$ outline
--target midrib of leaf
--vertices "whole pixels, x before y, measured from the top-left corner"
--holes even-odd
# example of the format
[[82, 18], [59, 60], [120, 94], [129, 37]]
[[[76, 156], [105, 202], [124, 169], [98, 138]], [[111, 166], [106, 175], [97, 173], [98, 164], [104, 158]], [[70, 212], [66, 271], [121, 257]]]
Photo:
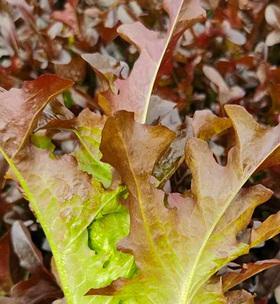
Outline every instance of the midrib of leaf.
[[93, 161], [97, 163], [98, 161], [92, 154], [90, 150], [90, 149], [86, 143], [83, 139], [82, 136], [80, 136], [79, 132], [74, 130], [74, 134], [76, 135], [79, 140], [81, 144], [84, 148]]
[[[60, 254], [57, 245], [56, 247], [56, 242], [53, 241], [52, 234], [47, 228], [48, 226], [43, 217], [37, 205], [37, 201], [36, 199], [30, 190], [24, 178], [20, 172], [14, 164], [12, 160], [4, 151], [0, 145], [0, 152], [3, 156], [9, 165], [11, 169], [14, 173], [24, 192], [29, 201], [37, 219], [43, 228], [44, 232], [52, 250], [53, 256], [56, 262], [56, 265], [60, 279], [60, 283], [61, 283], [64, 294], [68, 304], [75, 304], [72, 289], [69, 285], [68, 281], [69, 275], [65, 270], [65, 264], [63, 254]], [[96, 211], [94, 218], [101, 212], [103, 208], [111, 202], [111, 200], [115, 198], [115, 196], [111, 197], [111, 195]], [[67, 244], [68, 248], [81, 234], [80, 232], [75, 238], [71, 239], [71, 242]], [[94, 299], [87, 304], [89, 304], [93, 302], [94, 304]]]
[[255, 171], [264, 161], [267, 157], [273, 153], [278, 147], [277, 145], [272, 151], [253, 168], [247, 174], [240, 183], [240, 187], [230, 197], [225, 206], [219, 214], [216, 221], [214, 222], [209, 231], [206, 235], [194, 262], [192, 269], [190, 273], [187, 277], [183, 285], [182, 292], [179, 303], [177, 304], [191, 304], [192, 299], [201, 286], [209, 280], [209, 276], [205, 275], [205, 280], [200, 283], [195, 289], [192, 296], [190, 294], [192, 285], [192, 281], [195, 275], [197, 266], [198, 266], [202, 255], [212, 234], [216, 228], [226, 211], [229, 207], [233, 200], [237, 195], [240, 190]]
[[126, 156], [129, 167], [129, 169], [132, 174], [134, 182], [136, 187], [137, 195], [141, 212], [142, 217], [144, 225], [144, 228], [150, 244], [150, 248], [151, 247], [154, 254], [159, 257], [160, 262], [161, 260], [162, 259], [158, 256], [156, 248], [155, 247], [146, 221], [144, 215], [143, 205], [141, 192], [139, 190], [140, 187], [138, 185], [137, 178], [134, 173], [134, 171], [129, 158], [129, 154], [126, 146], [125, 141], [121, 134], [122, 134], [120, 130], [119, 129], [120, 138], [125, 151], [125, 156]]
[[144, 123], [145, 123], [147, 118], [148, 111], [150, 100], [152, 93], [155, 81], [161, 64], [167, 48], [171, 39], [172, 36], [178, 20], [182, 6], [185, 0], [181, 0], [181, 4], [180, 4], [176, 15], [175, 20], [171, 27], [167, 37], [166, 42], [164, 46], [163, 51], [160, 57], [160, 59], [156, 65], [156, 70], [153, 76], [153, 78], [150, 84], [149, 88], [148, 93], [144, 101], [144, 108], [141, 121], [139, 122]]
[[22, 187], [35, 213], [38, 220], [44, 229], [45, 234], [48, 241], [52, 250], [53, 255], [56, 262], [56, 266], [61, 280], [61, 284], [66, 298], [70, 301], [69, 304], [74, 304], [72, 300], [72, 293], [70, 288], [66, 282], [68, 281], [67, 278], [68, 276], [63, 266], [64, 262], [62, 257], [60, 257], [59, 251], [55, 243], [52, 239], [51, 235], [48, 229], [47, 230], [47, 225], [37, 206], [36, 200], [29, 188], [24, 178], [18, 170], [10, 158], [4, 151], [0, 146], [0, 151], [14, 173], [18, 181]]
[[[157, 258], [164, 269], [167, 269], [166, 264], [162, 260], [161, 256], [159, 255], [150, 232], [149, 226], [146, 221], [145, 212], [143, 208], [143, 201], [141, 193], [141, 191], [139, 191], [140, 187], [138, 185], [137, 178], [134, 173], [134, 171], [129, 158], [129, 154], [127, 149], [126, 146], [125, 141], [121, 134], [122, 134], [120, 130], [119, 129], [120, 138], [125, 151], [125, 153], [129, 167], [129, 169], [132, 174], [136, 189], [137, 193], [137, 197], [138, 199], [142, 217], [145, 231], [149, 241], [150, 247], [151, 248], [153, 253]], [[172, 247], [169, 243], [167, 238], [165, 237], [168, 246], [173, 252], [177, 260], [178, 260], [176, 253]], [[177, 272], [177, 268], [173, 271]]]
[[[73, 130], [74, 133], [77, 137], [80, 142], [80, 143], [85, 150], [88, 155], [93, 163], [96, 165], [98, 165], [101, 161], [95, 158], [88, 145], [86, 142], [77, 130]], [[107, 177], [109, 171], [110, 176], [112, 175], [112, 171], [110, 166], [108, 164], [104, 163], [105, 166], [106, 164], [106, 167], [102, 166], [99, 166], [100, 174], [97, 171], [94, 176], [98, 181], [102, 183], [102, 178], [100, 177]], [[99, 146], [99, 143], [95, 140], [92, 137], [91, 139]], [[92, 131], [91, 129], [88, 130]]]

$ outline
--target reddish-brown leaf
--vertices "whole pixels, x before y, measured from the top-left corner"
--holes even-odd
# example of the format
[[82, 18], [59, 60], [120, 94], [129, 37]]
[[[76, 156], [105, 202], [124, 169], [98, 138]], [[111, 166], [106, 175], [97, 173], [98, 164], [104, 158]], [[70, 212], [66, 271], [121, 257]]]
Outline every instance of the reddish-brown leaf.
[[249, 113], [241, 107], [232, 105], [225, 108], [235, 132], [235, 144], [229, 152], [226, 166], [218, 165], [206, 141], [194, 137], [189, 140], [186, 147], [186, 162], [192, 173], [193, 178], [191, 192], [183, 196], [172, 194], [169, 200], [165, 200], [165, 193], [156, 188], [151, 176], [154, 164], [172, 139], [173, 135], [161, 126], [153, 127], [144, 126], [133, 122], [131, 113], [121, 112], [106, 121], [101, 148], [105, 160], [117, 169], [130, 192], [130, 196], [128, 204], [131, 217], [131, 228], [129, 237], [120, 243], [120, 248], [125, 251], [133, 252], [140, 273], [130, 280], [117, 280], [110, 287], [100, 290], [92, 290], [90, 294], [105, 294], [114, 296], [117, 300], [132, 299], [139, 303], [171, 303], [200, 304], [205, 297], [208, 279], [221, 268], [237, 257], [247, 253], [253, 247], [280, 232], [280, 226], [277, 221], [272, 219], [270, 225], [275, 227], [272, 232], [267, 227], [266, 222], [260, 226], [263, 231], [263, 237], [248, 243], [238, 239], [238, 234], [248, 227], [255, 208], [269, 199], [273, 193], [261, 185], [250, 187], [242, 187], [264, 160], [275, 151], [280, 144], [279, 126], [272, 128], [266, 128], [258, 124]]
[[82, 54], [82, 58], [89, 63], [96, 73], [98, 77], [100, 84], [100, 92], [104, 92], [110, 89], [112, 93], [117, 94], [117, 90], [114, 83], [117, 78], [126, 79], [127, 77], [129, 67], [123, 62], [119, 62], [114, 58], [108, 55], [104, 55], [97, 53], [91, 54]]
[[[118, 94], [113, 94], [109, 92], [104, 96], [110, 104], [111, 113], [121, 110], [131, 111], [136, 113], [136, 120], [145, 122], [149, 103], [155, 81], [166, 50], [168, 51], [167, 58], [171, 56], [172, 50], [182, 31], [193, 24], [193, 22], [204, 16], [204, 11], [199, 4], [199, 0], [164, 0], [164, 7], [170, 18], [168, 30], [164, 36], [160, 33], [147, 29], [142, 23], [138, 22], [131, 24], [124, 24], [119, 27], [118, 31], [122, 38], [129, 42], [134, 44], [140, 50], [140, 55], [133, 68], [128, 78], [124, 80], [118, 79], [115, 84]], [[107, 105], [107, 110], [109, 109]], [[170, 47], [168, 48], [169, 43]]]
[[10, 289], [13, 284], [10, 267], [11, 248], [10, 243], [10, 237], [9, 233], [6, 233], [5, 235], [1, 237], [0, 242], [0, 295], [3, 291], [8, 293]]
[[34, 273], [40, 268], [44, 268], [42, 254], [32, 241], [30, 233], [21, 221], [16, 221], [13, 225], [11, 229], [11, 237], [14, 251], [17, 255], [19, 259], [21, 266], [30, 272]]
[[0, 140], [2, 148], [12, 157], [17, 153], [24, 143], [27, 137], [36, 123], [38, 116], [46, 105], [51, 99], [51, 98], [60, 93], [64, 90], [72, 86], [72, 81], [60, 78], [58, 76], [46, 74], [33, 81], [24, 82], [22, 89], [13, 89], [0, 93]]
[[173, 51], [178, 41], [187, 28], [189, 28], [195, 23], [203, 19], [204, 13], [200, 5], [200, 1], [194, 0], [190, 0], [188, 1], [184, 1], [176, 24], [171, 38], [165, 52], [159, 71], [159, 75], [168, 74], [171, 72], [172, 68]]
[[208, 110], [203, 110], [201, 111], [196, 111], [194, 115], [192, 123], [195, 138], [196, 137], [205, 140], [209, 139], [215, 135], [219, 134], [226, 130], [232, 126], [230, 119], [226, 118], [227, 117], [222, 118], [215, 115], [210, 111]]
[[254, 296], [248, 292], [244, 290], [235, 290], [237, 291], [232, 291], [226, 294], [227, 298], [227, 304], [254, 304]]
[[42, 270], [38, 269], [36, 273], [26, 280], [22, 281], [17, 284], [12, 288], [10, 297], [2, 298], [0, 300], [0, 304], [45, 304], [50, 304], [55, 300], [59, 298], [63, 297], [63, 294], [51, 275]]
[[278, 259], [273, 259], [269, 260], [265, 260], [247, 264], [242, 265], [242, 269], [240, 271], [238, 270], [231, 272], [227, 273], [223, 278], [223, 287], [224, 291], [227, 291], [234, 287], [253, 276], [263, 271], [275, 266], [280, 265], [280, 260]]

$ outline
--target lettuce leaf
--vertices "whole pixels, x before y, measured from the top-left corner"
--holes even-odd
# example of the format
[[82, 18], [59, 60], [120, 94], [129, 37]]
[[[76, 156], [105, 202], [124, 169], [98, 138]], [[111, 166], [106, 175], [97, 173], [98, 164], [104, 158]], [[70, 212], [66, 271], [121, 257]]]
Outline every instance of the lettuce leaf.
[[118, 245], [123, 252], [131, 252], [135, 256], [138, 272], [131, 280], [118, 279], [107, 288], [91, 290], [90, 294], [105, 294], [123, 303], [180, 304], [222, 303], [221, 293], [216, 292], [216, 298], [206, 301], [205, 293], [212, 291], [211, 284], [217, 291], [217, 284], [211, 283], [210, 279], [215, 273], [229, 262], [246, 253], [254, 246], [280, 232], [280, 226], [277, 221], [279, 216], [269, 218], [271, 229], [267, 228], [266, 221], [252, 234], [249, 243], [242, 242], [238, 237], [241, 232], [246, 229], [255, 208], [269, 199], [272, 193], [270, 190], [260, 185], [243, 187], [251, 175], [280, 147], [280, 125], [273, 128], [266, 128], [258, 124], [246, 110], [239, 106], [229, 105], [225, 109], [235, 131], [235, 144], [228, 153], [227, 165], [223, 166], [217, 163], [207, 143], [201, 139], [191, 138], [186, 145], [186, 162], [192, 173], [193, 178], [191, 191], [185, 195], [173, 194], [167, 195], [162, 191], [157, 189], [151, 176], [154, 164], [175, 136], [172, 132], [161, 126], [146, 126], [134, 122], [132, 114], [125, 112], [118, 113], [106, 121], [101, 146], [103, 160], [111, 164], [120, 174], [130, 193], [128, 204], [131, 221], [130, 235]]
[[[60, 284], [64, 292], [68, 304], [107, 303], [103, 297], [84, 296], [90, 288], [106, 286], [119, 277], [130, 278], [135, 271], [134, 257], [116, 250], [116, 243], [128, 234], [129, 228], [129, 216], [126, 208], [119, 204], [119, 200], [127, 196], [127, 189], [123, 186], [119, 186], [114, 189], [105, 190], [101, 182], [109, 186], [112, 181], [111, 166], [100, 162], [101, 155], [99, 148], [103, 119], [87, 110], [80, 115], [76, 122], [73, 130], [82, 142], [75, 154], [77, 160], [71, 155], [56, 156], [51, 151], [33, 146], [29, 141], [29, 136], [40, 113], [51, 98], [70, 86], [73, 82], [51, 75], [45, 75], [34, 81], [26, 82], [22, 89], [14, 89], [0, 94], [1, 121], [7, 124], [6, 128], [1, 129], [0, 136], [0, 151], [10, 166], [8, 177], [17, 180], [37, 219], [42, 226], [52, 250]], [[16, 99], [10, 104], [6, 101], [12, 97]], [[12, 124], [7, 118], [20, 121]], [[15, 141], [16, 133], [20, 135]], [[6, 113], [8, 117], [2, 118]]]
[[[1, 151], [10, 166], [15, 178], [20, 184], [26, 198], [30, 202], [30, 206], [44, 230], [53, 253], [61, 285], [68, 303], [92, 303], [92, 297], [84, 297], [88, 290], [94, 286], [99, 287], [109, 285], [111, 281], [120, 277], [130, 277], [134, 270], [134, 260], [132, 256], [115, 251], [116, 242], [127, 234], [129, 222], [126, 210], [120, 209], [117, 201], [125, 195], [126, 189], [122, 186], [114, 190], [104, 190], [100, 184], [90, 179], [88, 175], [80, 171], [74, 157], [67, 155], [60, 157], [50, 156], [48, 151], [30, 146], [26, 147], [29, 157], [13, 161], [3, 150]], [[110, 232], [114, 232], [115, 236], [110, 236], [98, 247], [92, 244], [100, 242], [101, 235], [97, 235], [91, 231], [101, 230], [104, 225]], [[114, 222], [110, 222], [109, 218], [114, 218], [118, 225]], [[101, 298], [97, 303], [106, 303]]]
[[[118, 28], [118, 32], [122, 38], [136, 46], [140, 53], [139, 57], [135, 63], [130, 75], [127, 79], [117, 79], [114, 83], [117, 94], [112, 93], [110, 90], [99, 97], [101, 105], [108, 115], [121, 110], [134, 111], [137, 122], [145, 122], [152, 92], [160, 67], [164, 71], [166, 66], [172, 58], [172, 53], [178, 40], [187, 28], [189, 28], [196, 22], [202, 20], [205, 16], [205, 11], [201, 6], [199, 0], [163, 0], [163, 6], [169, 17], [169, 22], [166, 34], [147, 29], [141, 22], [137, 22], [130, 24], [123, 24]], [[83, 54], [83, 58], [96, 69], [96, 54]], [[104, 74], [104, 78], [108, 78], [105, 72], [100, 69], [99, 73]]]

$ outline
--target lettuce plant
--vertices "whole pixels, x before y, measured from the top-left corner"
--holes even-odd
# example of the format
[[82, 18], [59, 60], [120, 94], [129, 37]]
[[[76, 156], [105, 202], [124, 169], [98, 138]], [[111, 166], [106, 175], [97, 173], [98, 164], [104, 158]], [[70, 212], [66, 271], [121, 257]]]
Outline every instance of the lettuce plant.
[[[237, 304], [253, 303], [253, 295], [243, 290], [230, 290], [235, 286], [258, 272], [280, 264], [280, 260], [267, 260], [245, 265], [240, 272], [221, 271], [229, 263], [280, 232], [280, 213], [270, 216], [256, 228], [249, 226], [255, 208], [264, 203], [271, 197], [272, 191], [261, 185], [248, 186], [247, 182], [253, 174], [259, 170], [280, 163], [280, 125], [273, 127], [263, 127], [241, 106], [227, 104], [224, 108], [226, 117], [217, 117], [209, 111], [198, 111], [191, 120], [191, 133], [186, 138], [181, 159], [191, 171], [192, 177], [191, 189], [184, 194], [163, 192], [155, 175], [155, 168], [161, 171], [161, 162], [176, 139], [176, 134], [162, 125], [151, 126], [144, 123], [156, 77], [167, 69], [172, 49], [185, 29], [205, 15], [198, 1], [173, 1], [165, 0], [165, 7], [171, 19], [165, 38], [147, 29], [140, 23], [123, 26], [118, 31], [128, 40], [135, 43], [140, 50], [140, 55], [127, 79], [117, 79], [114, 84], [118, 90], [116, 94], [110, 91], [99, 92], [99, 101], [106, 115], [96, 114], [85, 108], [76, 118], [69, 120], [54, 120], [47, 124], [46, 129], [68, 130], [76, 137], [78, 144], [73, 153], [60, 155], [47, 145], [41, 146], [33, 140], [36, 124], [46, 104], [54, 97], [70, 87], [72, 82], [53, 75], [44, 75], [33, 81], [24, 82], [23, 88], [0, 92], [0, 150], [10, 167], [5, 178], [16, 180], [45, 233], [53, 254], [54, 262], [54, 272], [65, 296], [64, 301], [69, 304], [218, 304], [222, 303]], [[220, 133], [226, 134], [230, 146], [224, 166], [217, 162], [207, 141]], [[95, 67], [92, 56], [88, 54], [82, 56]], [[167, 176], [178, 164], [171, 160]], [[113, 79], [105, 75], [108, 82]]]

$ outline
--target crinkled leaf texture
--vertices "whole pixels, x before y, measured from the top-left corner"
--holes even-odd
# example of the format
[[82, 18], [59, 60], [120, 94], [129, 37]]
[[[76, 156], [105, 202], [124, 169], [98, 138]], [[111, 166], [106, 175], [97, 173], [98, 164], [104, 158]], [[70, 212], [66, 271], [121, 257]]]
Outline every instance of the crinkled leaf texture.
[[[112, 177], [111, 166], [100, 161], [101, 155], [99, 148], [102, 130], [106, 121], [106, 117], [92, 112], [86, 108], [80, 113], [78, 117], [66, 120], [55, 119], [47, 123], [44, 128], [49, 129], [71, 130], [76, 135], [79, 141], [79, 144], [76, 148], [73, 154], [79, 163], [79, 167], [82, 171], [87, 173], [100, 182], [107, 188], [111, 185]], [[50, 139], [44, 137], [44, 143], [40, 138], [32, 141], [38, 145], [35, 146], [48, 148], [47, 144]]]
[[78, 162], [81, 170], [91, 175], [98, 181], [102, 183], [105, 187], [109, 187], [112, 179], [111, 168], [108, 164], [102, 163], [100, 162], [101, 154], [99, 147], [101, 139], [101, 133], [105, 123], [106, 118], [98, 115], [94, 113], [87, 109], [83, 110], [76, 120], [74, 125], [73, 130], [80, 142], [79, 147], [75, 151], [74, 155]]
[[[102, 128], [104, 121], [98, 116], [88, 111], [83, 112], [74, 124], [73, 130], [81, 141], [81, 145], [75, 153], [77, 160], [71, 155], [55, 156], [50, 151], [37, 148], [32, 145], [26, 140], [32, 129], [35, 119], [51, 97], [61, 92], [72, 84], [55, 76], [48, 75], [31, 82], [26, 83], [23, 89], [3, 93], [0, 97], [0, 107], [15, 123], [11, 125], [11, 130], [7, 127], [0, 132], [0, 151], [10, 166], [10, 176], [18, 181], [30, 206], [44, 230], [52, 250], [61, 286], [64, 292], [68, 304], [107, 303], [107, 299], [103, 297], [84, 296], [90, 288], [99, 288], [107, 285], [119, 277], [129, 278], [135, 271], [134, 257], [116, 250], [116, 243], [127, 235], [129, 231], [129, 217], [127, 209], [119, 203], [119, 199], [125, 197], [127, 191], [123, 185], [113, 189], [105, 190], [101, 182], [108, 187], [111, 183], [111, 167], [99, 161], [101, 156], [99, 149]], [[16, 133], [23, 135], [17, 141], [13, 140]], [[7, 118], [1, 116], [2, 122], [6, 124]], [[10, 102], [8, 98], [13, 97], [17, 98]], [[17, 117], [22, 119], [17, 122]], [[9, 142], [4, 141], [8, 138]]]
[[[72, 156], [67, 155], [60, 157], [51, 156], [48, 151], [28, 146], [25, 152], [26, 157], [14, 161], [2, 151], [15, 177], [19, 182], [30, 205], [45, 232], [53, 253], [61, 284], [68, 304], [107, 303], [103, 297], [96, 298], [91, 296], [84, 297], [88, 290], [94, 286], [99, 287], [106, 286], [119, 277], [130, 277], [134, 270], [134, 257], [116, 250], [116, 243], [129, 233], [129, 220], [127, 211], [123, 206], [119, 205], [118, 200], [125, 195], [126, 191], [124, 187], [119, 187], [115, 190], [106, 190], [98, 183], [90, 179], [88, 175], [79, 170], [78, 164]], [[96, 231], [100, 232], [96, 236]]]
[[[121, 112], [107, 121], [103, 134], [102, 150], [104, 154], [104, 160], [115, 167], [128, 187], [130, 195], [128, 202], [130, 220], [125, 206], [119, 204], [119, 199], [126, 196], [126, 189], [122, 186], [115, 189], [105, 190], [103, 186], [109, 187], [111, 180], [110, 167], [100, 161], [101, 155], [99, 149], [100, 131], [105, 121], [86, 110], [81, 114], [72, 127], [81, 143], [73, 155], [55, 156], [49, 151], [36, 148], [29, 144], [23, 145], [31, 131], [36, 118], [49, 99], [69, 86], [69, 82], [50, 76], [50, 87], [44, 86], [42, 80], [28, 83], [32, 91], [17, 91], [18, 112], [1, 96], [1, 108], [15, 120], [18, 115], [27, 111], [26, 104], [35, 104], [26, 118], [12, 126], [12, 133], [6, 128], [0, 132], [0, 150], [9, 164], [14, 177], [18, 180], [30, 205], [43, 228], [52, 249], [61, 284], [68, 304], [150, 304], [183, 304], [252, 302], [252, 297], [244, 292], [223, 294], [222, 278], [211, 278], [214, 273], [230, 261], [247, 252], [252, 247], [279, 233], [279, 214], [270, 216], [261, 226], [252, 231], [250, 242], [245, 244], [237, 240], [237, 235], [246, 228], [256, 206], [266, 201], [271, 196], [271, 191], [261, 186], [242, 188], [247, 180], [258, 167], [279, 162], [279, 126], [271, 129], [260, 127], [242, 107], [227, 105], [226, 110], [230, 120], [219, 120], [219, 131], [234, 125], [236, 136], [236, 144], [229, 153], [227, 165], [223, 167], [217, 164], [205, 141], [193, 138], [188, 141], [186, 149], [186, 161], [193, 174], [192, 191], [183, 196], [178, 194], [167, 195], [156, 188], [152, 173], [155, 163], [174, 139], [175, 134], [161, 126], [148, 127], [134, 122], [132, 114]], [[203, 138], [207, 138], [218, 130], [197, 132]], [[15, 132], [22, 132], [20, 140], [12, 141]], [[245, 279], [250, 273], [244, 274], [234, 281]], [[116, 249], [116, 244], [121, 240], [121, 251]], [[129, 221], [131, 222], [129, 238], [122, 240], [129, 233]], [[135, 275], [135, 257], [138, 269]], [[5, 138], [11, 139], [8, 146]], [[84, 295], [91, 289], [91, 295]], [[41, 96], [37, 105], [36, 97]]]
[[[280, 227], [276, 216], [268, 218], [257, 230], [253, 231], [251, 239], [247, 244], [238, 239], [239, 233], [246, 229], [255, 208], [269, 199], [272, 193], [270, 190], [260, 185], [244, 187], [245, 183], [264, 161], [270, 157], [280, 144], [280, 125], [273, 128], [262, 127], [240, 106], [228, 105], [225, 109], [235, 131], [235, 144], [229, 152], [226, 166], [218, 165], [206, 141], [195, 138], [190, 139], [186, 146], [186, 161], [193, 175], [191, 191], [183, 196], [178, 194], [167, 195], [155, 187], [151, 174], [156, 161], [174, 138], [174, 134], [163, 126], [146, 126], [134, 122], [132, 113], [120, 112], [107, 120], [103, 133], [101, 148], [103, 159], [117, 169], [130, 192], [128, 204], [131, 221], [130, 235], [118, 245], [123, 252], [133, 252], [139, 272], [131, 279], [119, 279], [106, 288], [91, 290], [89, 294], [108, 295], [108, 303], [115, 303], [116, 299], [122, 303], [155, 304], [181, 304], [226, 303], [227, 299], [222, 294], [221, 282], [214, 283], [209, 279], [222, 267], [239, 256], [248, 252], [251, 247], [279, 233]], [[273, 225], [273, 230], [266, 229], [266, 221]]]

